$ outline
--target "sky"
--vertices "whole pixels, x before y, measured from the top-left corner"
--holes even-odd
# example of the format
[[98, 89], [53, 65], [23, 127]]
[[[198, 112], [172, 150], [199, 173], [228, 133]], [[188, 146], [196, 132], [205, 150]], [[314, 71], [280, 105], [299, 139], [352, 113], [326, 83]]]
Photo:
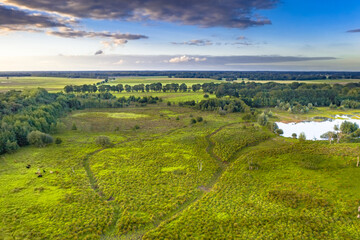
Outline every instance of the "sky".
[[301, 0], [133, 0], [12, 0], [0, 0], [0, 71], [72, 71], [101, 70], [220, 70], [253, 71], [265, 70], [276, 71], [360, 71], [360, 0], [327, 1]]

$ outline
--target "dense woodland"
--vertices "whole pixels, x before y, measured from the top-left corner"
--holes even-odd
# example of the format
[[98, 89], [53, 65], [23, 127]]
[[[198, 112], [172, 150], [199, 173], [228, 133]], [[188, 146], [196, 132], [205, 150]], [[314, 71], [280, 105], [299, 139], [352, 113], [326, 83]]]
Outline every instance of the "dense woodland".
[[33, 89], [35, 90], [17, 91], [11, 91], [0, 94], [0, 154], [7, 152], [12, 152], [18, 148], [29, 144], [28, 135], [34, 131], [39, 131], [43, 133], [55, 133], [63, 127], [61, 124], [58, 124], [58, 118], [72, 110], [88, 108], [121, 108], [129, 105], [133, 102], [141, 104], [150, 104], [158, 102], [160, 98], [146, 97], [137, 97], [131, 96], [127, 98], [122, 97], [117, 99], [110, 93], [88, 94], [84, 94], [80, 96], [76, 96], [72, 94], [53, 93], [49, 93], [44, 89]]
[[4, 72], [0, 73], [1, 77], [17, 76], [51, 77], [87, 78], [104, 78], [128, 76], [167, 76], [170, 78], [210, 78], [220, 80], [225, 79], [230, 81], [243, 78], [251, 80], [308, 80], [331, 79], [360, 79], [360, 72], [286, 72], [264, 71], [67, 71], [65, 72]]

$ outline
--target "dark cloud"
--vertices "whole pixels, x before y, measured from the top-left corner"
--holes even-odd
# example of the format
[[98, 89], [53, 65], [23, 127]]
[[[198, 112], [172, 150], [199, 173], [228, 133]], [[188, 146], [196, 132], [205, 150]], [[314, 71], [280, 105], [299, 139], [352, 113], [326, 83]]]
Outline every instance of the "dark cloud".
[[183, 1], [175, 0], [111, 0], [66, 0], [62, 1], [46, 0], [5, 0], [5, 3], [27, 8], [68, 15], [81, 18], [104, 19], [114, 19], [130, 21], [142, 21], [149, 20], [170, 22], [188, 25], [195, 25], [203, 27], [216, 27], [245, 28], [264, 25], [271, 24], [271, 21], [257, 14], [258, 10], [270, 9], [276, 6], [279, 0], [181, 0]]
[[0, 5], [0, 28], [4, 30], [4, 29], [9, 31], [22, 30], [36, 31], [36, 29], [48, 28], [57, 27], [62, 27], [66, 26], [66, 21], [63, 22], [59, 19], [50, 16], [32, 13], [12, 8], [6, 7], [4, 5]]
[[120, 45], [125, 44], [130, 40], [147, 39], [148, 37], [144, 35], [136, 34], [122, 33], [100, 32], [87, 31], [79, 30], [75, 30], [71, 28], [59, 28], [58, 31], [48, 31], [47, 33], [51, 35], [54, 35], [59, 37], [72, 38], [84, 38], [82, 37], [91, 38], [100, 38], [109, 39], [109, 40], [101, 42], [107, 47], [112, 46], [116, 46]]
[[360, 31], [360, 29], [355, 29], [347, 31], [349, 33], [359, 33]]
[[100, 55], [104, 53], [102, 50], [97, 50], [99, 51], [96, 51], [94, 55]]
[[137, 34], [105, 32], [98, 32], [79, 30], [73, 28], [78, 22], [69, 18], [61, 17], [45, 13], [32, 12], [25, 10], [7, 7], [3, 5], [0, 5], [0, 30], [3, 32], [19, 31], [38, 32], [45, 32], [50, 35], [67, 38], [102, 38], [108, 40], [101, 42], [107, 46], [115, 46], [127, 43], [130, 40], [146, 39], [148, 36]]
[[189, 40], [191, 41], [181, 42], [170, 42], [173, 44], [178, 45], [182, 45], [199, 46], [206, 46], [213, 45], [213, 43], [209, 40]]

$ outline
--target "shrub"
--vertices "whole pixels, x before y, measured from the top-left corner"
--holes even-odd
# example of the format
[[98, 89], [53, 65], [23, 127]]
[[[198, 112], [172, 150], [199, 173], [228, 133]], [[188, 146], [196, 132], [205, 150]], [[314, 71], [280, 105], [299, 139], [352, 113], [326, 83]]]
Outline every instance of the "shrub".
[[297, 138], [297, 134], [295, 133], [293, 133], [292, 136], [292, 138], [296, 139]]
[[110, 144], [110, 138], [107, 136], [98, 136], [95, 141], [97, 145], [99, 145], [103, 147], [109, 146]]
[[203, 120], [204, 119], [200, 116], [201, 117], [197, 117], [196, 121], [197, 119], [197, 122], [202, 122]]
[[178, 117], [177, 115], [176, 120], [180, 120], [179, 115]]
[[167, 106], [171, 106], [171, 102], [169, 102], [171, 101], [167, 102]]
[[196, 122], [196, 119], [192, 118], [190, 121], [191, 124], [196, 124], [197, 120]]
[[299, 139], [298, 137], [299, 141], [301, 141], [302, 142], [306, 140], [306, 136], [304, 132], [303, 132], [299, 134]]
[[55, 139], [55, 144], [61, 144], [62, 143], [62, 139], [58, 137]]
[[75, 123], [73, 123], [71, 130], [77, 130], [77, 127]]
[[208, 94], [204, 94], [204, 98], [209, 98], [209, 95]]
[[135, 125], [133, 128], [133, 130], [141, 129], [140, 128], [140, 126], [139, 125]]
[[48, 144], [52, 143], [53, 142], [53, 138], [49, 135], [41, 132], [39, 131], [33, 131], [29, 133], [27, 137], [28, 141], [31, 145], [34, 145], [38, 147], [44, 147]]
[[259, 115], [257, 120], [259, 124], [259, 125], [264, 126], [267, 124], [268, 120], [268, 118], [266, 114], [264, 113], [263, 113]]
[[277, 135], [282, 135], [284, 133], [282, 129], [276, 129], [275, 132]]

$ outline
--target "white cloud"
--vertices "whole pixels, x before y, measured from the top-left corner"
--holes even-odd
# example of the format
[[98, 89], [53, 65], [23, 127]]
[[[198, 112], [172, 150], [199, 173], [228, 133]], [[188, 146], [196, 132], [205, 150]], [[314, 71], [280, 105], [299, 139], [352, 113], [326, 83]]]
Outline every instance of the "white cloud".
[[202, 62], [207, 60], [207, 58], [191, 57], [183, 55], [183, 56], [171, 58], [170, 60], [169, 60], [165, 62], [174, 63], [179, 63], [195, 61], [196, 62]]

